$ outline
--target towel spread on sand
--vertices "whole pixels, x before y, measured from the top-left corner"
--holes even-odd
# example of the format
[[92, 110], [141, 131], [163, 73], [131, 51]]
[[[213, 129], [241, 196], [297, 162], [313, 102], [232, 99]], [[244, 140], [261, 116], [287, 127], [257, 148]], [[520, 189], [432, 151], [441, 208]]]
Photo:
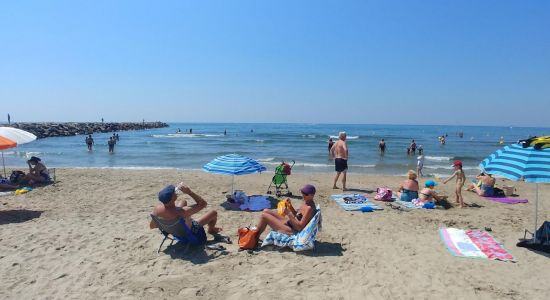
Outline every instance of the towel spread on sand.
[[264, 209], [268, 209], [271, 208], [271, 202], [268, 200], [266, 196], [258, 195], [254, 195], [256, 196], [249, 196], [247, 200], [242, 204], [238, 207], [242, 210], [253, 211], [260, 211]]
[[507, 204], [509, 204], [528, 203], [528, 199], [509, 198], [505, 197], [483, 197], [487, 200]]
[[478, 230], [464, 230], [453, 228], [440, 228], [440, 235], [448, 250], [455, 256], [473, 258], [479, 258], [495, 260], [510, 261], [514, 261], [514, 259], [491, 235], [486, 232]]
[[363, 195], [357, 194], [336, 194], [331, 196], [334, 201], [346, 211], [353, 211], [360, 210], [364, 207], [370, 207], [374, 210], [382, 210], [384, 209], [373, 203], [368, 200], [368, 198]]

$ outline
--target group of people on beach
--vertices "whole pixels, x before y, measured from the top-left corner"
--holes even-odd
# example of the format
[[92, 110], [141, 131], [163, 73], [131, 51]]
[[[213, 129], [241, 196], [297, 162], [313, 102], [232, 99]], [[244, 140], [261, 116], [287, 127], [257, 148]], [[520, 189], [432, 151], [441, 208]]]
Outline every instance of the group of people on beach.
[[[180, 182], [177, 186], [171, 185], [166, 186], [159, 192], [158, 197], [160, 203], [155, 206], [153, 210], [152, 215], [164, 222], [168, 224], [174, 224], [182, 220], [196, 240], [197, 244], [205, 244], [207, 240], [206, 233], [216, 236], [222, 231], [222, 228], [217, 226], [218, 218], [218, 214], [216, 210], [210, 210], [200, 217], [196, 219], [192, 217], [207, 207], [207, 203], [205, 199], [194, 192], [187, 186]], [[316, 213], [316, 206], [314, 201], [314, 197], [316, 193], [316, 189], [312, 184], [307, 184], [300, 189], [303, 201], [302, 205], [296, 210], [285, 207], [282, 215], [275, 210], [265, 209], [262, 212], [256, 226], [250, 229], [256, 242], [260, 239], [260, 235], [265, 231], [268, 226], [277, 231], [288, 234], [293, 234], [302, 230], [310, 221]], [[190, 204], [185, 200], [178, 201], [178, 194], [185, 194], [189, 196], [194, 200], [195, 204]], [[150, 229], [158, 228], [159, 224], [154, 220], [150, 220]], [[205, 232], [204, 226], [208, 226]]]
[[[114, 153], [114, 148], [116, 144], [120, 139], [120, 138], [118, 133], [113, 133], [113, 134], [109, 139], [107, 142], [108, 148], [108, 152], [110, 153]], [[87, 146], [89, 152], [93, 150], [93, 146], [95, 143], [93, 138], [91, 134], [90, 134], [86, 137], [85, 142]]]
[[[401, 201], [411, 202], [416, 200], [421, 204], [432, 201], [437, 202], [447, 198], [446, 197], [442, 197], [437, 194], [434, 189], [437, 184], [435, 181], [430, 179], [425, 182], [425, 187], [422, 189], [419, 188], [419, 184], [417, 180], [417, 175], [414, 171], [410, 170], [407, 175], [408, 178], [402, 183], [398, 189], [397, 196]], [[465, 205], [462, 194], [462, 190], [466, 182], [466, 177], [463, 168], [462, 162], [459, 160], [455, 160], [453, 164], [454, 171], [452, 175], [443, 181], [443, 185], [454, 179], [456, 184], [455, 191], [455, 201], [462, 209]], [[496, 180], [490, 174], [482, 173], [477, 176], [477, 183], [471, 185], [465, 190], [476, 192], [479, 196], [488, 197], [494, 196], [494, 187]]]

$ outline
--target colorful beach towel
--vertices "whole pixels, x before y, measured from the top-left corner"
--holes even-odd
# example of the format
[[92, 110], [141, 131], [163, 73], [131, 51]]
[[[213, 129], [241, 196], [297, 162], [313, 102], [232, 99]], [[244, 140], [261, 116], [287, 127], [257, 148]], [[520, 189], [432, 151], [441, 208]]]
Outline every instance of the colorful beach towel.
[[478, 230], [464, 230], [453, 228], [440, 228], [440, 235], [449, 251], [455, 256], [471, 258], [479, 258], [506, 261], [514, 261], [514, 259], [491, 235], [486, 232]]
[[364, 207], [369, 207], [375, 210], [382, 210], [384, 209], [375, 204], [369, 201], [367, 197], [363, 195], [357, 194], [336, 194], [331, 196], [334, 201], [346, 211], [355, 211], [360, 210]]
[[247, 200], [242, 204], [238, 207], [242, 210], [251, 211], [260, 211], [264, 209], [268, 209], [271, 208], [271, 203], [266, 196], [259, 195], [255, 195], [253, 196], [249, 196]]
[[483, 197], [487, 200], [507, 204], [511, 204], [528, 203], [528, 199], [509, 198], [505, 197]]

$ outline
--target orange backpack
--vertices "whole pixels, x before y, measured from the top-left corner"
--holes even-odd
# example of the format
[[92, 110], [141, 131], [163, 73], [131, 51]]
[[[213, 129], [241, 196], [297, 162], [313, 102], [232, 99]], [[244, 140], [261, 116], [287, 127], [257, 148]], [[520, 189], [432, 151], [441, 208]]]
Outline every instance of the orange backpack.
[[251, 229], [248, 227], [243, 227], [238, 229], [238, 233], [239, 239], [238, 238], [239, 248], [244, 250], [249, 249], [255, 249], [258, 243], [258, 231], [255, 229]]

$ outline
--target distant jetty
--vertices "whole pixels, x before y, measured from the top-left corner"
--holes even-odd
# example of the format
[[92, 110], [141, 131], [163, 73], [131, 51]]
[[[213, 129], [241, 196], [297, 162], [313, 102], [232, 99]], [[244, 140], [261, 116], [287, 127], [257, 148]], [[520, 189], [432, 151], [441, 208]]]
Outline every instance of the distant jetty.
[[33, 133], [39, 138], [55, 137], [80, 135], [97, 133], [98, 132], [104, 133], [111, 132], [134, 130], [140, 130], [158, 128], [168, 127], [169, 125], [163, 122], [138, 122], [134, 123], [130, 122], [116, 123], [103, 123], [99, 122], [89, 123], [84, 123], [68, 122], [62, 123], [46, 122], [44, 123], [14, 123], [10, 125], [5, 124], [4, 126], [8, 126], [21, 129]]

